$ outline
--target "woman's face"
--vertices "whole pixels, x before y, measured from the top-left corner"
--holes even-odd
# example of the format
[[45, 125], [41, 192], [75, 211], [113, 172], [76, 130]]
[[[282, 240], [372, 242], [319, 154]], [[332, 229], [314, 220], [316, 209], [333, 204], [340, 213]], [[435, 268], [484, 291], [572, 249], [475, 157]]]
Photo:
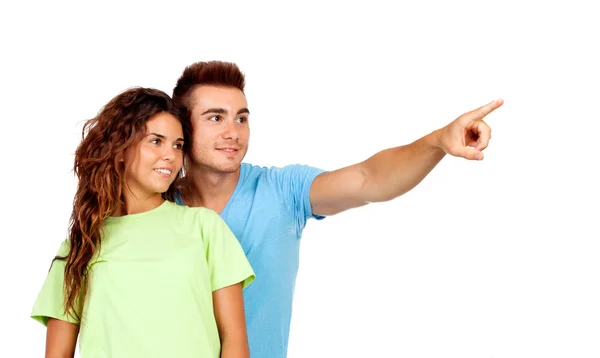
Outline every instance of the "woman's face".
[[124, 160], [126, 184], [125, 191], [130, 192], [139, 200], [147, 199], [155, 195], [159, 196], [166, 191], [176, 178], [183, 164], [183, 131], [179, 120], [169, 113], [164, 112], [155, 115], [146, 122], [146, 134], [137, 145], [127, 150]]

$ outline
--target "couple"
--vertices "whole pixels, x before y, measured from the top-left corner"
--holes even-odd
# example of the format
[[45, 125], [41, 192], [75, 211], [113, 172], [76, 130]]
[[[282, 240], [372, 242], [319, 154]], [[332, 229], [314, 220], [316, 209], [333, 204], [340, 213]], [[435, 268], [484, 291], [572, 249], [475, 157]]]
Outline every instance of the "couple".
[[183, 70], [171, 97], [157, 89], [131, 88], [112, 99], [84, 128], [84, 136], [76, 152], [74, 170], [79, 180], [67, 239], [62, 243], [30, 315], [47, 326], [46, 357], [73, 357], [78, 338], [81, 357], [227, 357], [286, 358], [300, 240], [308, 218], [319, 219], [371, 203], [391, 200], [413, 189], [447, 154], [472, 160], [481, 160], [490, 139], [490, 128], [482, 119], [504, 103], [499, 99], [460, 116], [451, 123], [407, 145], [384, 150], [361, 162], [331, 172], [303, 165], [268, 168], [242, 163], [249, 143], [249, 110], [244, 93], [245, 77], [235, 64], [216, 61], [195, 63]]

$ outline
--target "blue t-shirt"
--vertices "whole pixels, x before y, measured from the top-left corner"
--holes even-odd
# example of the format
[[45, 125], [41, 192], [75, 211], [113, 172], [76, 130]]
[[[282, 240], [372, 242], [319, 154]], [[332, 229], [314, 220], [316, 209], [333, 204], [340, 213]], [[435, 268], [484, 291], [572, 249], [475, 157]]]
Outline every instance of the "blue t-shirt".
[[311, 185], [315, 177], [324, 171], [320, 169], [303, 165], [291, 165], [283, 167], [259, 167], [242, 162], [239, 181], [231, 197], [222, 212], [221, 216], [239, 241], [256, 275], [255, 282], [243, 291], [251, 358], [284, 358], [287, 354], [289, 333], [292, 311], [292, 303], [299, 262], [299, 248], [301, 235], [308, 219], [312, 217], [319, 219], [324, 217], [313, 216], [309, 196]]

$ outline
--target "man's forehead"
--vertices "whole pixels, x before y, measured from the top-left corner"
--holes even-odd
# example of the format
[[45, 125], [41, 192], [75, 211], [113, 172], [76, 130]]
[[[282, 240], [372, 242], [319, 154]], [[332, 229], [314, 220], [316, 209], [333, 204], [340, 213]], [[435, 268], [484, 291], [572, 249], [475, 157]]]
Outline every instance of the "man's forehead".
[[203, 85], [204, 86], [199, 86], [192, 92], [192, 102], [195, 109], [200, 108], [204, 109], [209, 108], [221, 108], [230, 111], [236, 111], [242, 108], [247, 108], [247, 102], [244, 94], [238, 89], [234, 87], [211, 86]]

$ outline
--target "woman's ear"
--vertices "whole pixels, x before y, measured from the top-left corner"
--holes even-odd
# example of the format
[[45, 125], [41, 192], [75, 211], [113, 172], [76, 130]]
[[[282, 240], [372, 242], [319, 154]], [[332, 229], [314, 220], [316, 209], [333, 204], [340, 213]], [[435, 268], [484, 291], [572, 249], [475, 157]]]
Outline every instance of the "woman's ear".
[[118, 163], [124, 163], [124, 156], [122, 155], [117, 155], [114, 159], [114, 165], [117, 166], [120, 164]]

